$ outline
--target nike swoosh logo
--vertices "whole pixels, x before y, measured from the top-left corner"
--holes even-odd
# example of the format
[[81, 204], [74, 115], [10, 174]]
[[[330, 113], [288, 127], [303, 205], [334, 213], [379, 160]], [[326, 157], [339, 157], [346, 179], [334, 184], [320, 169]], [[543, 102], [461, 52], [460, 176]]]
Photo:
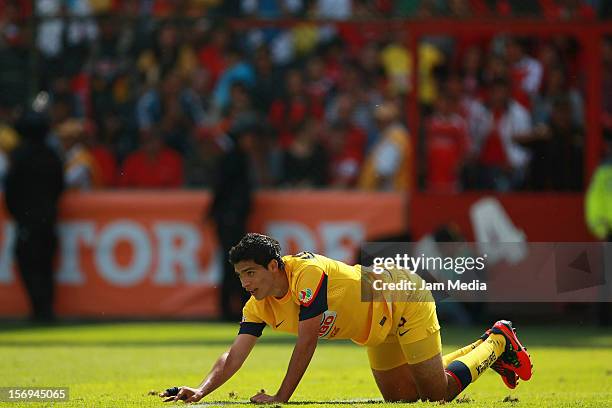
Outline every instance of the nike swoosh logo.
[[403, 332], [399, 332], [399, 336], [403, 336], [405, 334], [412, 329], [408, 329]]
[[275, 328], [278, 328], [284, 321], [285, 320], [282, 321], [276, 325], [275, 324]]

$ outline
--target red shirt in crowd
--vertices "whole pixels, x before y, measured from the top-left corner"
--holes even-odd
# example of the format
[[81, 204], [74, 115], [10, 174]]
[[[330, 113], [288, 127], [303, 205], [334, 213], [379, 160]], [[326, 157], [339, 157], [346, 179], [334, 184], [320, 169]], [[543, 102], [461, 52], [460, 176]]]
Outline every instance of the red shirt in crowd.
[[354, 186], [360, 173], [361, 168], [364, 158], [366, 135], [361, 129], [355, 126], [350, 126], [341, 134], [336, 135], [335, 137], [341, 137], [341, 140], [335, 141], [328, 141], [328, 148], [330, 152], [330, 184], [333, 186]]
[[168, 148], [162, 148], [159, 152], [156, 157], [151, 157], [142, 150], [140, 150], [128, 156], [124, 164], [120, 179], [121, 186], [125, 187], [148, 188], [175, 188], [183, 186], [183, 164], [181, 156], [173, 150]]
[[505, 167], [508, 163], [507, 157], [505, 151], [499, 131], [499, 123], [504, 113], [505, 112], [494, 112], [494, 123], [490, 133], [487, 137], [482, 148], [480, 156], [480, 162], [484, 165]]
[[427, 131], [426, 135], [427, 145], [427, 160], [428, 164], [427, 175], [427, 185], [430, 190], [451, 192], [456, 190], [458, 183], [460, 166], [468, 150], [469, 144], [469, 139], [466, 122], [459, 114], [452, 114], [447, 116], [441, 115], [435, 115], [430, 118], [427, 124]]
[[293, 131], [298, 125], [304, 121], [311, 112], [307, 99], [294, 98], [289, 100], [283, 99], [279, 99], [273, 102], [269, 110], [268, 119], [273, 128], [277, 130], [279, 138], [279, 146], [285, 149], [289, 147], [293, 141], [294, 137]]
[[99, 173], [99, 179], [100, 187], [116, 187], [117, 169], [117, 164], [114, 156], [108, 149], [102, 146], [97, 146], [89, 149], [94, 159]]

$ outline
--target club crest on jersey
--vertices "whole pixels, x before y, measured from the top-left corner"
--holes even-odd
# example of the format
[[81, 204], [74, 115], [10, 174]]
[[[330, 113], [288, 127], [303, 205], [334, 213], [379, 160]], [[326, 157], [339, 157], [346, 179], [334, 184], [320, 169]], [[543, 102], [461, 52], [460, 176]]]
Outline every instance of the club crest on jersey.
[[[334, 326], [337, 315], [336, 311], [332, 311], [327, 310], [323, 314], [321, 321], [318, 337], [321, 338], [325, 337], [331, 333]], [[334, 332], [334, 337], [337, 332], [337, 330]]]
[[299, 293], [298, 299], [299, 297], [299, 302], [302, 303], [306, 304], [307, 303], [312, 299], [313, 295], [313, 291], [309, 288], [302, 290]]

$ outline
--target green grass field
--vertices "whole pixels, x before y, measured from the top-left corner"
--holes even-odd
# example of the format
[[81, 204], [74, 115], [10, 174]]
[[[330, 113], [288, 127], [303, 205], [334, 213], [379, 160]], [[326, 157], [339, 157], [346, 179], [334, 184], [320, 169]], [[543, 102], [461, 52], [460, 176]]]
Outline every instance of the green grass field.
[[[35, 327], [22, 324], [0, 323], [0, 387], [13, 386], [20, 387], [65, 386], [70, 388], [70, 401], [61, 403], [0, 403], [0, 406], [114, 407], [165, 407], [158, 397], [147, 395], [150, 390], [158, 391], [172, 385], [197, 385], [208, 371], [218, 355], [226, 349], [236, 333], [236, 325], [195, 323], [66, 324], [54, 327]], [[516, 407], [612, 407], [612, 331], [578, 327], [548, 328], [520, 327], [520, 334], [534, 359], [535, 373], [531, 381], [522, 383], [513, 391], [506, 389], [495, 372], [487, 372], [460, 396], [460, 404], [471, 407], [511, 406]], [[312, 406], [381, 406], [380, 397], [369, 370], [365, 349], [347, 342], [322, 341], [304, 378], [292, 398], [292, 402]], [[276, 334], [267, 328], [257, 346], [239, 373], [222, 387], [202, 401], [203, 405], [243, 404], [260, 389], [275, 392], [284, 374], [293, 345], [293, 338]], [[448, 352], [475, 339], [482, 331], [477, 328], [453, 328], [443, 330], [444, 351]], [[502, 402], [509, 397], [515, 402]], [[432, 406], [424, 403], [411, 406]]]

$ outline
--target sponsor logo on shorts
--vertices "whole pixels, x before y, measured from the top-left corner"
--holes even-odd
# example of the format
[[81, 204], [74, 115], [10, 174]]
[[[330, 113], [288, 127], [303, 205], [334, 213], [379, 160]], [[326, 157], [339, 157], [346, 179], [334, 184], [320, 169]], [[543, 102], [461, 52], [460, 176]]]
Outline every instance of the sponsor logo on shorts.
[[332, 330], [334, 326], [337, 315], [336, 311], [329, 311], [325, 311], [321, 319], [320, 329], [318, 336], [320, 338], [326, 337]]

